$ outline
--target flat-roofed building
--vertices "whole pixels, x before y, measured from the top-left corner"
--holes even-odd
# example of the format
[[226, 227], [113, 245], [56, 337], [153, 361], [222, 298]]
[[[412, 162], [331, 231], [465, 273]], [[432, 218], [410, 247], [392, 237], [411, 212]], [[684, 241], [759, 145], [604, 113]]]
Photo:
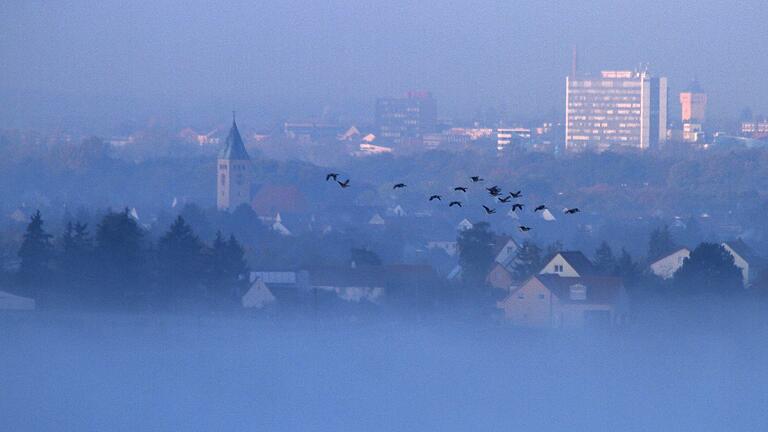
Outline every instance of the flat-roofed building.
[[640, 149], [647, 149], [665, 141], [667, 134], [667, 79], [663, 77], [655, 77], [644, 71], [602, 71], [598, 77], [582, 76], [569, 76], [566, 80], [566, 150], [573, 151], [591, 150], [596, 151], [603, 151], [613, 147], [628, 147]]

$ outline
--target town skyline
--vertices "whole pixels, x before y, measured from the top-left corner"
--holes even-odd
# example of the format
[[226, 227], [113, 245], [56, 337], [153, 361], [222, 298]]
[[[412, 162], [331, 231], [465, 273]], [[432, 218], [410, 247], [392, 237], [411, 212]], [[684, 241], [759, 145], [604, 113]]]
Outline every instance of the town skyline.
[[[459, 118], [472, 116], [477, 110], [493, 107], [524, 118], [560, 111], [565, 97], [562, 80], [570, 71], [573, 46], [579, 51], [579, 70], [588, 71], [631, 69], [648, 63], [653, 73], [668, 77], [673, 93], [681, 90], [696, 78], [710, 94], [710, 112], [717, 117], [736, 117], [745, 106], [757, 113], [768, 113], [768, 91], [758, 76], [765, 67], [752, 48], [760, 38], [753, 30], [766, 19], [758, 2], [746, 2], [733, 9], [710, 1], [694, 8], [677, 5], [655, 9], [656, 2], [644, 4], [601, 2], [584, 9], [562, 2], [547, 7], [527, 2], [495, 8], [488, 6], [438, 8], [421, 21], [412, 17], [425, 15], [425, 5], [345, 5], [336, 12], [321, 6], [298, 8], [267, 3], [260, 10], [243, 3], [221, 8], [192, 3], [181, 15], [172, 13], [176, 5], [172, 1], [123, 9], [110, 0], [90, 9], [83, 3], [68, 7], [35, 3], [11, 8], [0, 18], [7, 34], [0, 48], [6, 60], [0, 68], [0, 94], [11, 103], [1, 108], [0, 115], [11, 126], [57, 125], [76, 120], [84, 124], [114, 124], [161, 115], [174, 115], [211, 121], [220, 112], [237, 107], [244, 115], [259, 119], [315, 115], [328, 106], [346, 113], [370, 114], [370, 100], [380, 96], [397, 95], [414, 88], [430, 89], [441, 101], [444, 116]], [[654, 36], [623, 30], [630, 15], [654, 27]], [[365, 28], [376, 13], [382, 16], [375, 30], [399, 29], [378, 39], [367, 35]], [[62, 14], [71, 20], [56, 23]], [[546, 30], [550, 25], [559, 29], [557, 33]], [[469, 34], [460, 40], [455, 34]], [[262, 19], [269, 11], [271, 20]]]

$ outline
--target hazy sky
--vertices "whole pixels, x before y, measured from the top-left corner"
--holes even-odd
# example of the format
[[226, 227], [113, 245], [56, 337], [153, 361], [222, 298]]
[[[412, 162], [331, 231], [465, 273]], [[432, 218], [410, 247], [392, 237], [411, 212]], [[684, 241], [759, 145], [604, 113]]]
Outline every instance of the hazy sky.
[[757, 113], [768, 113], [768, 58], [763, 50], [768, 38], [768, 11], [763, 0], [733, 2], [711, 1], [485, 1], [436, 1], [284, 0], [243, 1], [6, 0], [0, 3], [0, 91], [7, 103], [0, 110], [0, 123], [56, 121], [73, 116], [82, 119], [106, 115], [118, 122], [136, 112], [171, 109], [178, 114], [227, 112], [232, 108], [270, 115], [319, 113], [325, 104], [341, 109], [371, 109], [375, 95], [396, 95], [412, 88], [431, 89], [438, 98], [442, 116], [469, 116], [484, 106], [504, 106], [509, 113], [527, 115], [563, 110], [564, 78], [570, 67], [572, 45], [580, 47], [580, 69], [631, 68], [646, 61], [654, 71], [669, 77], [673, 92], [697, 77], [710, 95], [712, 114], [734, 117], [747, 105]]

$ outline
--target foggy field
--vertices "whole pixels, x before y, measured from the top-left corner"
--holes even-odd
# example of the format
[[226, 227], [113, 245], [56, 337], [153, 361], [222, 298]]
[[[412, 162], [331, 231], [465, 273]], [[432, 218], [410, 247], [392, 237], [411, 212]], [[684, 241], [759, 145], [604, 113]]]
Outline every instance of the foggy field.
[[43, 430], [278, 430], [283, 431], [402, 430], [764, 430], [768, 423], [766, 387], [768, 383], [768, 356], [763, 327], [750, 332], [703, 330], [628, 330], [619, 335], [528, 332], [494, 324], [468, 324], [446, 319], [311, 320], [143, 315], [76, 315], [39, 313], [0, 316], [0, 429], [10, 431]]

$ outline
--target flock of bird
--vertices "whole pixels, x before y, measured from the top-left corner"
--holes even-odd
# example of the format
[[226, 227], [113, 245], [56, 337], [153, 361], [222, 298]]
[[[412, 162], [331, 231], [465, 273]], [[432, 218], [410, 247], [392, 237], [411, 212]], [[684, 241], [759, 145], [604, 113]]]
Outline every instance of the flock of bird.
[[[522, 191], [510, 191], [505, 194], [498, 186], [495, 185], [485, 188], [492, 198], [503, 204], [509, 203], [513, 199], [520, 199], [522, 196]], [[339, 173], [328, 173], [326, 176], [326, 181], [334, 181], [343, 189], [350, 187], [350, 178], [343, 181], [339, 179]], [[523, 211], [525, 205], [518, 202], [512, 202], [512, 212]], [[581, 211], [578, 207], [564, 209], [563, 213], [567, 215], [572, 215]], [[496, 213], [496, 209], [483, 204], [482, 206], [486, 214], [490, 215]], [[457, 186], [453, 188], [453, 192], [467, 193], [469, 188], [464, 186]], [[463, 207], [462, 201], [456, 200], [449, 201], [448, 207]], [[549, 209], [544, 203], [534, 208], [532, 212], [536, 213]], [[438, 194], [432, 194], [427, 201], [442, 201], [443, 196]], [[486, 181], [478, 176], [470, 176], [471, 183], [480, 183]], [[397, 183], [393, 185], [392, 190], [403, 189], [408, 186], [404, 183]], [[518, 228], [521, 232], [529, 232], [532, 228], [521, 224]]]

